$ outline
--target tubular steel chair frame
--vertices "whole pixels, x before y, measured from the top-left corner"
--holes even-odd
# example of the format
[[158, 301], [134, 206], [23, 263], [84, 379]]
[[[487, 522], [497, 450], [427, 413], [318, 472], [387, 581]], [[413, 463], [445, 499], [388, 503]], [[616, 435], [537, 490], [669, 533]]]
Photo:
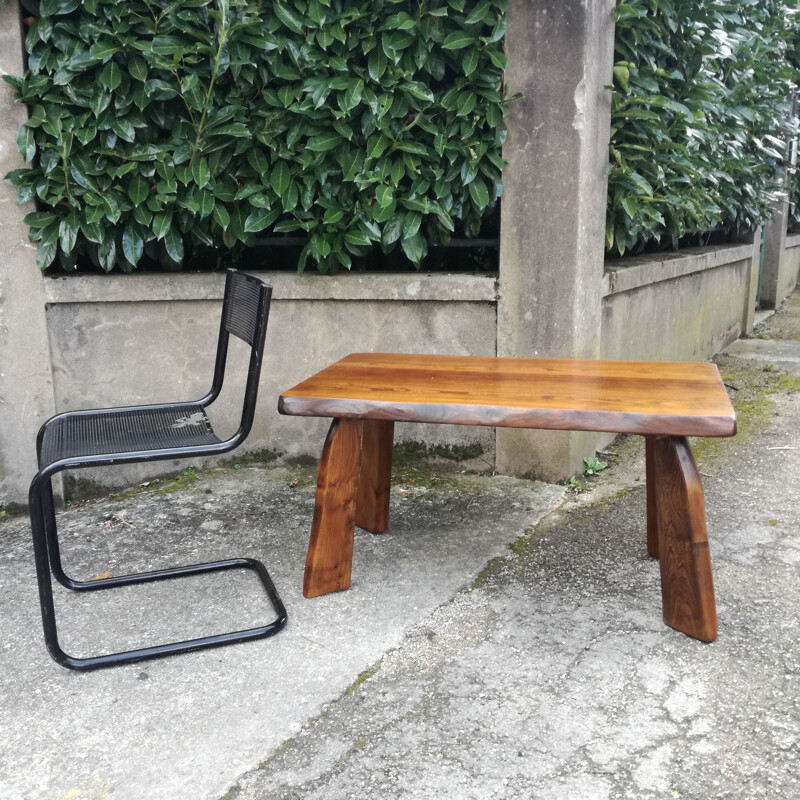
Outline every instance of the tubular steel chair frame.
[[[89, 670], [261, 638], [277, 633], [285, 624], [288, 615], [264, 565], [255, 559], [239, 558], [85, 581], [72, 580], [62, 568], [52, 489], [52, 476], [63, 470], [107, 465], [222, 454], [235, 448], [248, 436], [254, 417], [272, 288], [258, 279], [232, 269], [227, 274], [212, 387], [206, 396], [194, 403], [179, 403], [67, 412], [53, 417], [42, 426], [37, 437], [38, 472], [31, 483], [29, 498], [36, 569], [45, 640], [49, 653], [60, 665], [77, 670]], [[242, 568], [257, 572], [277, 616], [272, 623], [250, 629], [104, 655], [77, 658], [64, 653], [58, 642], [51, 577], [70, 590], [89, 591]], [[235, 434], [227, 440], [218, 439], [205, 412], [222, 391], [230, 333], [251, 345], [251, 350], [241, 422]]]

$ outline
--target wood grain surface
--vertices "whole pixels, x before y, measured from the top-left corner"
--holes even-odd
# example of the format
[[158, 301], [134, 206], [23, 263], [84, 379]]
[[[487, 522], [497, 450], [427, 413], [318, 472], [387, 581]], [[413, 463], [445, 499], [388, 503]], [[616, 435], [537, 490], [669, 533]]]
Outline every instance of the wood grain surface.
[[703, 492], [697, 468], [688, 442], [683, 437], [666, 437], [653, 439], [652, 476], [648, 473], [648, 481], [654, 485], [658, 535], [658, 549], [661, 573], [663, 619], [666, 624], [702, 641], [711, 642], [717, 637], [717, 623], [710, 554], [707, 539]]
[[646, 482], [646, 511], [647, 551], [650, 557], [659, 558], [658, 539], [658, 525], [655, 480], [656, 471], [655, 462], [655, 437], [646, 435], [645, 440]]
[[512, 359], [481, 357], [362, 353], [348, 356], [280, 395], [279, 410], [283, 414], [511, 427], [603, 431], [624, 433], [714, 436], [732, 436], [736, 431], [735, 415], [715, 364], [692, 362], [637, 362], [555, 359]]
[[309, 598], [349, 588], [350, 583], [354, 536], [355, 512], [362, 430], [362, 422], [355, 420], [334, 420], [331, 425], [324, 446], [319, 468], [314, 514], [304, 576], [304, 596]]
[[389, 510], [394, 424], [392, 421], [378, 420], [364, 420], [363, 427], [361, 454], [361, 461], [357, 494], [355, 524], [362, 529], [375, 533], [387, 531], [389, 524]]

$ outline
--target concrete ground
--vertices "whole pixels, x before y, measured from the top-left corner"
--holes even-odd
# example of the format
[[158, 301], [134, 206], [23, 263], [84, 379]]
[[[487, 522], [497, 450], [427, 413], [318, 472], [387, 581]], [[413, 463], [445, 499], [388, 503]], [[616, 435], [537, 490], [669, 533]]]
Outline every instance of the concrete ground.
[[[289, 611], [289, 625], [273, 639], [86, 674], [65, 671], [49, 658], [43, 645], [29, 532], [25, 518], [0, 520], [0, 799], [5, 800], [190, 800], [312, 798], [523, 798], [581, 800], [672, 798], [800, 800], [800, 415], [800, 382], [783, 348], [800, 350], [800, 295], [748, 340], [717, 359], [741, 420], [737, 438], [695, 443], [704, 485], [719, 618], [719, 639], [706, 646], [661, 624], [658, 564], [646, 555], [643, 447], [636, 438], [618, 439], [604, 458], [611, 465], [581, 491], [498, 476], [471, 475], [436, 464], [397, 463], [390, 532], [377, 536], [357, 531], [352, 588], [347, 592], [304, 601], [300, 589], [313, 501], [313, 468], [284, 467], [217, 470], [150, 485], [139, 492], [69, 508], [59, 515], [67, 566], [80, 578], [234, 555], [255, 555], [267, 564]], [[230, 574], [75, 597], [59, 590], [56, 603], [65, 649], [78, 655], [258, 624], [271, 613], [255, 580]], [[759, 352], [773, 340], [775, 353]]]

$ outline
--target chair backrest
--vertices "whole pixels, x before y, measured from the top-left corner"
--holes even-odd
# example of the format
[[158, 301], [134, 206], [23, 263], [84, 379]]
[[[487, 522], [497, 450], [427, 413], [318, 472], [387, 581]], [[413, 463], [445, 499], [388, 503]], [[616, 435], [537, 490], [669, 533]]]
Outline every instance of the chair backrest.
[[231, 333], [250, 345], [251, 351], [240, 428], [233, 437], [241, 442], [248, 434], [253, 421], [258, 390], [258, 386], [265, 348], [265, 337], [273, 288], [259, 279], [233, 269], [228, 269], [225, 288], [213, 382], [211, 390], [200, 402], [206, 407], [219, 396], [223, 385], [229, 338]]

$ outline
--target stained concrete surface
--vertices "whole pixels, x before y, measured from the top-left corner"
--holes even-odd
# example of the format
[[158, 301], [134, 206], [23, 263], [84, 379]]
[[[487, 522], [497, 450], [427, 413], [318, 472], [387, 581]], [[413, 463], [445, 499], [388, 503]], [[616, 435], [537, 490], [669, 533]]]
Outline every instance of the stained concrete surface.
[[539, 800], [585, 800], [687, 798], [694, 800], [796, 800], [800, 795], [800, 535], [797, 512], [800, 489], [800, 393], [779, 399], [779, 413], [762, 437], [737, 449], [734, 458], [704, 480], [719, 619], [719, 639], [708, 646], [662, 626], [659, 613], [658, 564], [646, 556], [642, 532], [646, 496], [641, 486], [603, 507], [567, 506], [541, 523], [529, 544], [478, 590], [465, 591], [427, 617], [357, 690], [333, 704], [260, 769], [242, 778], [228, 797], [243, 800], [385, 798], [535, 798]]
[[[453, 474], [436, 481], [401, 478], [393, 493], [391, 531], [379, 536], [357, 532], [352, 587], [346, 592], [306, 601], [301, 593], [305, 554], [314, 502], [313, 475], [309, 469], [245, 469], [203, 473], [178, 491], [164, 492], [173, 485], [154, 483], [146, 492], [117, 501], [102, 501], [63, 511], [59, 518], [66, 572], [83, 579], [239, 555], [259, 558], [267, 565], [290, 614], [286, 629], [267, 640], [90, 673], [74, 673], [59, 666], [45, 653], [27, 519], [4, 520], [0, 526], [0, 591], [3, 624], [0, 657], [0, 799], [5, 800], [57, 800], [79, 798], [126, 800], [195, 800], [220, 797], [243, 772], [254, 767], [314, 717], [426, 617], [472, 580], [489, 560], [508, 551], [507, 545], [561, 501], [565, 488], [511, 478]], [[254, 575], [222, 574], [76, 596], [58, 588], [56, 606], [64, 650], [74, 655], [87, 655], [264, 624], [273, 614]]]
[[[775, 383], [758, 420], [742, 412], [742, 432], [711, 459], [699, 445], [719, 619], [719, 639], [706, 646], [661, 624], [658, 566], [644, 550], [644, 468], [639, 439], [615, 442], [609, 468], [582, 494], [563, 497], [563, 488], [487, 475], [397, 471], [390, 532], [378, 536], [357, 532], [352, 589], [307, 601], [299, 593], [313, 501], [313, 471], [281, 468], [208, 472], [172, 494], [156, 483], [140, 495], [68, 509], [60, 515], [68, 568], [85, 577], [234, 554], [253, 555], [266, 561], [290, 612], [288, 628], [269, 640], [87, 674], [68, 672], [48, 658], [42, 642], [29, 533], [24, 518], [0, 522], [0, 591], [3, 631], [0, 658], [0, 799], [21, 800], [111, 799], [458, 798], [518, 797], [542, 800], [800, 798], [800, 527], [796, 518], [800, 488], [800, 393], [796, 384], [741, 358], [733, 393], [743, 395], [748, 374]], [[65, 646], [80, 654], [100, 646], [126, 646], [254, 623], [269, 613], [255, 581], [218, 576], [78, 597], [57, 596]]]

